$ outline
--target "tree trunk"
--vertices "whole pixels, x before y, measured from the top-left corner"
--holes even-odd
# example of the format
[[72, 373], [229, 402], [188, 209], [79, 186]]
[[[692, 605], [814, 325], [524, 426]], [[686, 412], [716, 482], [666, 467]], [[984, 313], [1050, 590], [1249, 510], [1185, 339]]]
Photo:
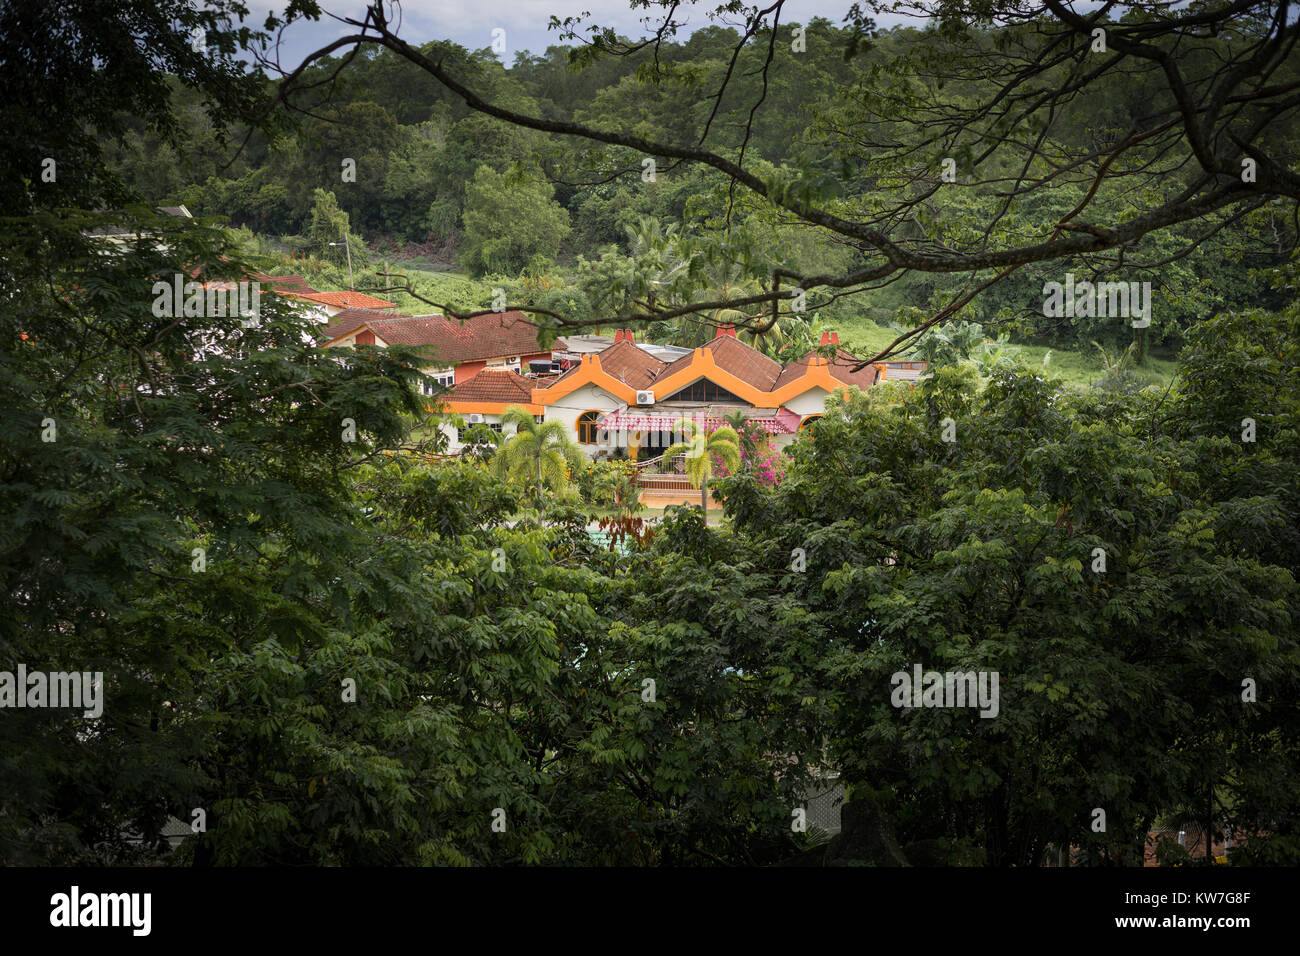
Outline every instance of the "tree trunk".
[[708, 477], [707, 473], [702, 478], [701, 490], [702, 492], [702, 510], [706, 526], [707, 528], [707, 509], [708, 487]]
[[1205, 858], [1207, 866], [1213, 864], [1212, 844], [1213, 840], [1213, 784], [1212, 780], [1207, 789], [1207, 811], [1205, 840], [1206, 844], [1205, 849]]

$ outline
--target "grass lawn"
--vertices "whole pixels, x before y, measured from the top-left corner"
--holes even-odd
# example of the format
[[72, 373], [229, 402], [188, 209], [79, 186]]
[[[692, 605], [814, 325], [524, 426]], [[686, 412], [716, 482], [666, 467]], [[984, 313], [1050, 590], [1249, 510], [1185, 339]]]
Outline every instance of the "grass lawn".
[[[1101, 377], [1102, 371], [1099, 354], [1094, 350], [1080, 351], [1031, 345], [1015, 345], [1023, 362], [1032, 368], [1042, 368], [1044, 359], [1048, 354], [1046, 371], [1070, 385], [1087, 386]], [[893, 341], [899, 333], [863, 317], [855, 322], [840, 322], [837, 327], [842, 344], [851, 351], [864, 357], [879, 352]], [[1148, 356], [1147, 363], [1140, 369], [1164, 385], [1170, 381], [1176, 368], [1176, 361]]]

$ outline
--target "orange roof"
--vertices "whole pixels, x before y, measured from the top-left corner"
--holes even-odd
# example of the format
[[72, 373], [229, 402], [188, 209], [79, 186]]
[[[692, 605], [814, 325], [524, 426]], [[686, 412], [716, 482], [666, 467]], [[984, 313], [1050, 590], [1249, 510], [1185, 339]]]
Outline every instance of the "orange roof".
[[[635, 403], [637, 390], [648, 387], [662, 401], [702, 378], [709, 380], [758, 408], [778, 408], [786, 402], [814, 387], [830, 392], [847, 385], [868, 387], [884, 377], [881, 365], [869, 366], [856, 372], [850, 370], [861, 361], [842, 350], [830, 359], [812, 354], [784, 367], [731, 335], [725, 333], [662, 369], [647, 386], [635, 386], [624, 376], [612, 375], [605, 367], [605, 356], [628, 343], [620, 343], [598, 354], [584, 356], [580, 364], [554, 382], [534, 389], [534, 400], [547, 406], [586, 384], [591, 384], [630, 404]], [[616, 366], [621, 364], [624, 356], [615, 354]]]
[[[829, 373], [838, 381], [861, 388], [866, 388], [875, 384], [879, 377], [877, 366], [867, 365], [854, 373], [853, 369], [862, 362], [845, 350], [840, 349], [832, 358], [826, 360]], [[777, 390], [806, 374], [810, 361], [818, 356], [816, 352], [810, 352], [801, 359], [787, 364], [771, 388]]]
[[668, 366], [645, 351], [629, 340], [624, 339], [605, 349], [599, 353], [603, 370], [617, 379], [637, 389], [646, 389]]
[[396, 308], [396, 304], [386, 300], [353, 291], [344, 291], [340, 292], [299, 292], [285, 293], [293, 297], [318, 304], [341, 308], [356, 308], [385, 309]]
[[341, 311], [332, 318], [319, 337], [319, 341], [329, 342], [347, 335], [371, 320], [390, 319], [397, 317], [393, 313], [373, 309], [349, 308]]

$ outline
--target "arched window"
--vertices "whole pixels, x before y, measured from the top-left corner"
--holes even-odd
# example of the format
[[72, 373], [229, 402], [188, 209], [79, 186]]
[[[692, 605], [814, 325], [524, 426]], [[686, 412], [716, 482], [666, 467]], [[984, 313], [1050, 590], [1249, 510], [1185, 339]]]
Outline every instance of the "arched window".
[[597, 423], [602, 416], [600, 411], [585, 411], [579, 415], [576, 421], [576, 425], [579, 444], [596, 444], [598, 432]]
[[811, 415], [804, 418], [799, 427], [800, 430], [807, 431], [811, 430], [812, 425], [824, 416], [817, 414], [815, 415]]

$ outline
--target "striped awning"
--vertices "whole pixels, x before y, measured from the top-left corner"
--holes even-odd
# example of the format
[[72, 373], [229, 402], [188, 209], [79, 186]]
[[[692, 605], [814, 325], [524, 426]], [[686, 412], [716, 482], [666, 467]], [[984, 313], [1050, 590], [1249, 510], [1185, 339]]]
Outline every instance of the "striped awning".
[[[667, 414], [631, 410], [625, 407], [610, 413], [597, 421], [597, 428], [613, 432], [670, 432], [678, 420], [685, 418], [700, 424], [707, 432], [730, 424], [721, 416], [696, 416], [684, 411]], [[759, 424], [768, 434], [794, 434], [798, 429], [803, 417], [781, 406], [774, 416], [750, 418], [746, 420]]]

